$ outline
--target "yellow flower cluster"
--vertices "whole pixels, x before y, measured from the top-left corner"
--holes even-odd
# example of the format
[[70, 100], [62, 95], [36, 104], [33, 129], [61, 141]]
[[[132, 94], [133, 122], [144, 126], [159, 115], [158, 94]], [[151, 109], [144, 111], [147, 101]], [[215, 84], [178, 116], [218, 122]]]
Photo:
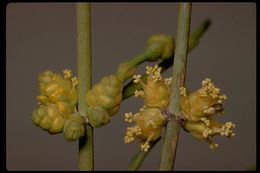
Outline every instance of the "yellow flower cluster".
[[160, 67], [156, 64], [155, 66], [151, 67], [147, 66], [146, 69], [146, 74], [148, 75], [146, 83], [144, 83], [141, 79], [141, 75], [135, 75], [133, 76], [135, 84], [136, 83], [140, 83], [142, 87], [142, 90], [135, 91], [135, 97], [139, 97], [143, 98], [144, 102], [144, 104], [148, 107], [154, 107], [158, 108], [167, 107], [169, 103], [170, 90], [171, 78], [167, 78], [163, 79], [161, 75], [161, 67]]
[[110, 122], [110, 117], [114, 115], [119, 111], [120, 107], [120, 103], [122, 102], [122, 98], [123, 84], [125, 80], [126, 80], [135, 73], [136, 67], [132, 67], [126, 63], [123, 63], [118, 66], [116, 75], [109, 75], [102, 78], [98, 83], [94, 85], [92, 89], [86, 93], [86, 103], [88, 107], [87, 112], [87, 117], [91, 126], [96, 127], [100, 127]]
[[[119, 111], [120, 105], [122, 101], [122, 96], [123, 86], [124, 82], [134, 75], [136, 69], [139, 64], [145, 61], [156, 61], [160, 59], [165, 59], [169, 58], [173, 55], [175, 46], [173, 37], [168, 35], [162, 34], [157, 34], [159, 35], [154, 35], [149, 38], [144, 53], [137, 56], [129, 61], [119, 64], [117, 69], [116, 74], [103, 77], [101, 81], [94, 85], [92, 89], [86, 93], [86, 103], [88, 107], [86, 114], [90, 124], [94, 127], [100, 127], [110, 122], [110, 117], [114, 115]], [[165, 82], [160, 79], [160, 69], [158, 66], [151, 70], [151, 77], [155, 77], [153, 79], [149, 79], [147, 85], [146, 94], [141, 91], [136, 91], [135, 95], [140, 96], [145, 95], [146, 102], [149, 107], [156, 107], [151, 105], [161, 99], [160, 97], [166, 97], [168, 91], [164, 91], [168, 86], [161, 86], [160, 91], [163, 95], [158, 98], [155, 98], [158, 96], [151, 91], [158, 88], [163, 82], [163, 85], [167, 85], [170, 82]], [[140, 81], [141, 75], [135, 75], [134, 77], [136, 82]], [[164, 99], [157, 107], [160, 107], [162, 103], [165, 105], [167, 104]], [[158, 100], [153, 101], [154, 98]], [[146, 87], [145, 83], [143, 87]], [[158, 80], [158, 82], [155, 81]]]
[[141, 111], [135, 114], [131, 113], [125, 113], [125, 121], [129, 123], [135, 123], [135, 125], [127, 128], [126, 134], [124, 138], [124, 142], [127, 143], [133, 142], [137, 137], [141, 142], [140, 146], [142, 151], [147, 152], [150, 147], [150, 141], [153, 141], [159, 138], [161, 133], [161, 130], [165, 123], [165, 118], [159, 109], [162, 108], [168, 107], [169, 101], [171, 78], [163, 79], [161, 75], [161, 68], [157, 65], [152, 67], [146, 66], [146, 74], [148, 75], [146, 83], [141, 80], [141, 75], [134, 75], [133, 78], [135, 83], [140, 83], [142, 87], [142, 90], [135, 90], [135, 97], [139, 97], [143, 98], [144, 102], [144, 106], [139, 110]]
[[137, 138], [141, 140], [141, 144], [140, 145], [142, 150], [146, 152], [147, 152], [150, 147], [149, 142], [152, 141], [157, 140], [160, 135], [161, 131], [161, 127], [163, 126], [165, 118], [163, 116], [158, 108], [149, 108], [145, 107], [139, 112], [135, 114], [131, 113], [125, 113], [125, 121], [130, 123], [134, 122], [135, 124], [134, 126], [126, 128], [128, 129], [124, 138], [124, 143], [129, 143], [133, 142], [135, 138]]
[[[131, 123], [135, 123], [135, 125], [127, 128], [127, 130], [124, 142], [126, 143], [130, 143], [136, 138], [141, 139], [141, 149], [144, 151], [148, 151], [149, 147], [149, 142], [155, 140], [160, 136], [160, 132], [167, 118], [161, 113], [160, 109], [165, 108], [169, 105], [170, 87], [173, 78], [162, 78], [161, 73], [161, 67], [156, 65], [152, 67], [146, 67], [147, 80], [146, 82], [142, 81], [141, 75], [135, 74], [133, 77], [135, 83], [140, 83], [143, 89], [135, 91], [135, 97], [141, 97], [144, 101], [144, 106], [137, 114], [127, 113], [125, 115], [125, 121]], [[236, 126], [231, 122], [227, 122], [223, 124], [215, 120], [214, 117], [217, 114], [223, 114], [223, 101], [227, 99], [226, 95], [220, 94], [220, 89], [215, 86], [209, 78], [208, 78], [201, 82], [203, 87], [194, 92], [188, 92], [185, 87], [180, 87], [179, 92], [181, 97], [180, 100], [180, 104], [182, 112], [182, 127], [196, 138], [208, 142], [211, 149], [215, 149], [219, 145], [213, 142], [212, 137], [219, 135], [225, 136], [229, 138], [233, 137], [236, 134], [231, 130]], [[150, 124], [149, 129], [147, 124]]]
[[184, 86], [179, 89], [180, 96], [181, 94], [180, 104], [185, 122], [184, 128], [190, 132], [195, 138], [208, 142], [211, 149], [214, 149], [219, 146], [216, 143], [215, 144], [211, 138], [216, 135], [220, 135], [225, 136], [229, 138], [233, 137], [236, 134], [231, 130], [236, 126], [231, 122], [227, 122], [223, 124], [213, 119], [216, 114], [223, 114], [223, 101], [227, 99], [226, 95], [222, 95], [219, 88], [218, 88], [212, 83], [211, 79], [208, 78], [202, 81], [202, 87], [196, 91], [192, 92], [187, 92], [187, 90]]
[[[77, 139], [84, 135], [84, 121], [80, 116], [75, 114], [76, 107], [77, 101], [77, 92], [76, 87], [78, 82], [76, 77], [72, 78], [72, 72], [67, 69], [63, 71], [64, 77], [51, 71], [45, 71], [39, 75], [39, 85], [40, 95], [37, 97], [38, 101], [39, 107], [33, 111], [32, 120], [34, 124], [47, 131], [51, 134], [54, 134], [63, 132], [66, 139], [72, 141]], [[73, 124], [77, 127], [67, 126], [66, 124]], [[66, 131], [64, 128], [65, 124], [66, 126]]]

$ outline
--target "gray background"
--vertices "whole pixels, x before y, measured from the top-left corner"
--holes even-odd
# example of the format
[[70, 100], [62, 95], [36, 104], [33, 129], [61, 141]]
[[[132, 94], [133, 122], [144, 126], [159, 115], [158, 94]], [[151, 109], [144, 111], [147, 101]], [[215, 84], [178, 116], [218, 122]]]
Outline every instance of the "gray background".
[[[67, 142], [62, 135], [51, 135], [32, 124], [31, 117], [31, 111], [37, 107], [36, 97], [38, 93], [37, 75], [48, 68], [60, 74], [64, 68], [71, 68], [76, 76], [76, 42], [75, 3], [12, 3], [7, 6], [6, 33], [7, 38], [6, 51], [7, 55], [6, 60], [7, 79], [6, 84], [7, 91], [6, 104], [7, 117], [6, 128], [6, 148], [7, 154], [6, 158], [8, 170], [77, 170], [78, 154], [78, 142]], [[176, 170], [245, 170], [256, 163], [256, 4], [252, 3], [193, 3], [191, 26], [191, 31], [206, 18], [210, 18], [213, 22], [211, 27], [201, 40], [200, 45], [190, 53], [188, 62], [186, 84], [191, 91], [199, 88], [203, 79], [210, 77], [213, 81], [229, 98], [224, 104], [225, 108], [225, 116], [218, 118], [222, 121], [232, 121], [237, 125], [235, 129], [236, 136], [232, 140], [222, 137], [215, 137], [216, 142], [220, 144], [219, 148], [214, 152], [209, 149], [207, 143], [195, 140], [191, 135], [181, 130], [176, 160]], [[92, 3], [93, 82], [98, 82], [102, 76], [114, 73], [118, 64], [141, 52], [145, 46], [147, 38], [153, 34], [164, 33], [176, 36], [177, 16], [177, 3]], [[123, 143], [123, 137], [128, 124], [124, 122], [123, 114], [130, 111], [136, 112], [143, 102], [139, 99], [131, 98], [124, 102], [119, 113], [113, 117], [112, 121], [109, 125], [95, 130], [95, 158], [96, 170], [126, 170], [128, 162], [139, 146], [135, 143], [127, 145]], [[161, 141], [151, 152], [144, 162], [140, 170], [157, 170], [161, 145]], [[171, 69], [165, 75], [170, 75]]]

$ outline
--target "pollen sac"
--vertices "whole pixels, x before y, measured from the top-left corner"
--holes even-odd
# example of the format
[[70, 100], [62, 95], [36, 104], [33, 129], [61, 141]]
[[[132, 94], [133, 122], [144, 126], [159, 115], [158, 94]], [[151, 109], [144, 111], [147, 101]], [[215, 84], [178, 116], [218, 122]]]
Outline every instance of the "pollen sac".
[[[122, 101], [122, 96], [123, 84], [121, 80], [115, 75], [108, 75], [110, 76], [103, 77], [99, 83], [95, 84], [91, 90], [87, 92], [86, 97], [86, 103], [89, 108], [94, 110], [88, 110], [88, 114], [87, 115], [88, 119], [95, 120], [95, 122], [97, 122], [96, 120], [103, 120], [105, 121], [101, 123], [97, 123], [99, 124], [98, 126], [102, 124], [106, 124], [108, 122], [107, 117], [107, 115], [112, 116], [116, 114], [119, 110], [121, 101]], [[100, 116], [103, 111], [103, 117]], [[91, 124], [95, 127], [97, 125]], [[97, 115], [99, 117], [93, 117]]]
[[148, 61], [156, 61], [160, 59], [166, 59], [170, 58], [173, 54], [174, 53], [175, 45], [173, 37], [169, 35], [161, 34], [157, 34], [159, 35], [154, 35], [149, 38], [147, 42], [147, 46], [145, 50], [145, 53], [148, 58]]
[[135, 114], [129, 113], [125, 113], [125, 121], [131, 123], [136, 123], [132, 127], [128, 127], [127, 130], [126, 134], [124, 138], [124, 143], [130, 143], [134, 141], [134, 139], [138, 139], [140, 140], [140, 144], [141, 150], [146, 152], [149, 150], [150, 146], [150, 141], [153, 141], [159, 138], [161, 133], [161, 129], [164, 125], [165, 119], [160, 110], [161, 109], [155, 108], [149, 108], [145, 107], [139, 110], [141, 111]]
[[158, 67], [158, 65], [153, 66], [155, 67], [147, 67], [146, 72], [147, 76], [148, 75], [146, 83], [140, 80], [141, 76], [142, 75], [135, 75], [132, 77], [136, 80], [133, 81], [136, 83], [140, 82], [141, 86], [142, 86], [142, 90], [137, 90], [135, 93], [135, 97], [142, 97], [144, 101], [144, 104], [148, 107], [158, 108], [167, 107], [169, 103], [170, 89], [171, 80], [170, 78], [166, 79], [163, 79], [160, 74], [161, 68], [162, 67]]
[[218, 145], [213, 142], [210, 138], [216, 135], [220, 135], [225, 136], [229, 138], [233, 137], [236, 134], [231, 130], [236, 126], [231, 122], [226, 122], [224, 125], [214, 119], [214, 115], [219, 114], [224, 114], [223, 102], [227, 97], [221, 94], [219, 89], [213, 84], [209, 78], [208, 78], [201, 82], [203, 87], [193, 92], [187, 92], [187, 89], [185, 87], [181, 87], [179, 91], [181, 96], [180, 100], [180, 104], [182, 111], [182, 113], [185, 119], [185, 126], [184, 124], [185, 129], [191, 133], [194, 137], [198, 139], [207, 141], [210, 145], [210, 149], [215, 149]]

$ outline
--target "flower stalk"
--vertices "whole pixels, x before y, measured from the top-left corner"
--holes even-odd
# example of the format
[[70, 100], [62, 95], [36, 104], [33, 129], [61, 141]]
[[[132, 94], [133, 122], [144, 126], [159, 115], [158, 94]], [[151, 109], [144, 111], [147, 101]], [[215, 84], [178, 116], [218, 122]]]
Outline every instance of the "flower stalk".
[[[87, 91], [91, 89], [92, 81], [92, 71], [91, 48], [91, 10], [90, 3], [77, 3], [76, 7], [77, 11], [77, 56], [78, 78], [79, 82], [78, 87], [78, 110], [81, 116], [86, 114], [85, 94]], [[89, 124], [85, 124], [85, 134], [79, 141], [79, 169], [82, 171], [90, 171], [94, 170], [94, 155], [93, 132], [93, 128]]]
[[[179, 3], [179, 12], [177, 30], [176, 46], [172, 77], [171, 95], [168, 110], [170, 113], [177, 117], [181, 115], [181, 109], [179, 104], [180, 96], [179, 92], [179, 88], [183, 86], [185, 82], [186, 70], [187, 58], [189, 39], [190, 26], [191, 12], [191, 3]], [[160, 161], [160, 165], [159, 170], [164, 171], [170, 171], [174, 169], [174, 165], [177, 147], [179, 135], [179, 125], [173, 117], [167, 124], [163, 141], [163, 145], [162, 147]]]

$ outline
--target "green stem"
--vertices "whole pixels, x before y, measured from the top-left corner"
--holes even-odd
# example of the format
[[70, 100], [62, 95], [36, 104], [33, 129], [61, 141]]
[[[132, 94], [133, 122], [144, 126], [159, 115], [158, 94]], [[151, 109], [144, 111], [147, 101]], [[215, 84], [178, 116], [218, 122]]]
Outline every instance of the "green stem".
[[189, 39], [189, 46], [188, 50], [190, 51], [195, 47], [198, 45], [199, 41], [199, 39], [208, 28], [211, 25], [211, 21], [208, 19], [206, 19], [196, 30], [196, 31], [192, 33]]
[[[179, 3], [179, 12], [177, 30], [176, 46], [174, 62], [173, 68], [172, 79], [171, 93], [170, 102], [168, 109], [170, 113], [176, 116], [181, 116], [181, 109], [179, 103], [180, 96], [179, 91], [179, 87], [183, 86], [185, 82], [186, 70], [187, 58], [189, 38], [190, 27], [191, 11], [191, 3]], [[167, 124], [163, 144], [161, 154], [160, 162], [160, 166], [159, 170], [164, 171], [170, 171], [174, 169], [174, 165], [179, 135], [179, 126], [175, 119], [171, 119]]]
[[[202, 22], [190, 36], [189, 41], [189, 45], [188, 50], [189, 52], [199, 44], [199, 41], [202, 36], [207, 30], [209, 27], [211, 23], [212, 22], [208, 19], [206, 19], [206, 20]], [[135, 90], [139, 90], [141, 89], [141, 85], [138, 83], [134, 83], [133, 80], [124, 86], [123, 93], [123, 99], [126, 99], [130, 97], [134, 94]], [[172, 66], [173, 62], [173, 58], [169, 58], [159, 63], [159, 66], [163, 68], [162, 69], [161, 73], [165, 72], [166, 70]], [[142, 81], [146, 81], [147, 75], [142, 75]]]
[[132, 67], [134, 67], [144, 62], [145, 62], [147, 57], [146, 58], [145, 54], [140, 54], [136, 56], [127, 61], [126, 63]]
[[138, 170], [141, 165], [148, 154], [152, 149], [160, 140], [162, 138], [159, 138], [155, 141], [150, 142], [150, 149], [146, 152], [143, 151], [139, 149], [139, 150], [132, 158], [128, 166], [128, 170], [130, 171], [134, 171]]
[[[190, 51], [195, 47], [198, 45], [199, 41], [202, 36], [206, 31], [210, 25], [211, 23], [211, 21], [207, 19], [190, 35], [189, 44], [188, 51]], [[135, 154], [129, 165], [129, 170], [138, 170], [138, 169], [141, 165], [143, 161], [148, 154], [149, 153], [145, 154], [145, 152], [139, 151], [139, 152]], [[141, 87], [139, 83], [134, 83], [131, 81], [124, 87], [123, 98], [126, 99], [133, 95], [134, 91], [137, 90], [141, 89]], [[173, 62], [173, 58], [172, 58], [162, 61], [159, 65], [161, 68], [162, 66], [162, 73], [172, 66]], [[142, 75], [142, 81], [146, 81], [147, 77], [147, 75]], [[153, 146], [158, 143], [157, 142], [153, 144], [151, 145]], [[191, 39], [192, 41], [191, 43], [190, 41]]]
[[[91, 89], [92, 81], [92, 71], [91, 48], [91, 10], [90, 3], [77, 3], [76, 7], [77, 11], [77, 55], [78, 77], [79, 82], [78, 89], [78, 110], [81, 115], [85, 115], [86, 111], [85, 96], [86, 92]], [[93, 133], [93, 128], [87, 124], [85, 126], [85, 134], [79, 141], [79, 169], [83, 171], [89, 171], [94, 170], [94, 156]]]

